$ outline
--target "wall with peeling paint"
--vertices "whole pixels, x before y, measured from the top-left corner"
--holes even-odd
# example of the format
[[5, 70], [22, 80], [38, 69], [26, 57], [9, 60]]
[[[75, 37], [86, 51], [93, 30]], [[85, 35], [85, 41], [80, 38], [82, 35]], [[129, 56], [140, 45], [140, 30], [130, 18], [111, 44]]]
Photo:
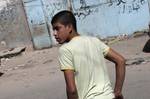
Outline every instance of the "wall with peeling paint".
[[[150, 0], [146, 0], [148, 1], [149, 13], [149, 20], [150, 18]], [[149, 21], [149, 26], [150, 24], [150, 19]]]
[[[73, 12], [77, 19], [78, 31], [82, 34], [88, 34], [90, 35], [102, 37], [118, 35], [123, 34], [130, 34], [137, 31], [141, 31], [147, 29], [148, 29], [148, 25], [150, 21], [149, 9], [148, 2], [147, 0], [72, 0], [72, 6]], [[39, 25], [39, 19], [37, 19], [41, 17], [36, 17], [34, 11], [31, 11], [32, 13], [26, 15], [26, 11], [24, 12], [23, 6], [21, 0], [7, 0], [7, 5], [6, 3], [5, 5], [6, 0], [1, 0], [0, 2], [4, 2], [0, 4], [0, 35], [0, 41], [6, 41], [6, 43], [10, 46], [15, 46], [18, 44], [25, 44], [28, 42], [30, 42], [33, 35], [30, 35], [32, 31], [32, 29], [27, 26], [30, 26], [34, 24], [29, 19], [31, 16], [34, 20], [35, 25]], [[52, 30], [50, 22], [53, 15], [60, 11], [68, 8], [67, 4], [67, 0], [40, 0], [43, 3], [35, 6], [42, 6], [43, 11], [45, 20], [46, 20], [46, 25], [50, 28], [49, 35], [52, 39], [53, 46], [56, 42], [53, 36], [52, 35]], [[27, 2], [33, 1], [37, 1], [35, 0], [23, 0]], [[37, 39], [42, 39], [42, 41], [44, 41], [43, 37]], [[36, 30], [38, 30], [37, 28], [38, 26], [36, 28]], [[43, 42], [41, 43], [43, 46]]]
[[87, 33], [96, 36], [104, 37], [109, 36], [111, 36], [123, 34], [130, 34], [136, 31], [141, 31], [147, 29], [148, 29], [148, 24], [150, 19], [149, 16], [149, 9], [147, 0], [104, 0], [93, 0], [95, 1], [89, 0], [74, 0], [72, 4], [73, 4], [73, 10], [75, 14], [78, 21], [78, 29], [81, 33], [85, 34]]
[[[78, 30], [80, 33], [81, 34], [87, 34], [95, 36], [105, 37], [110, 36], [125, 34], [131, 34], [137, 31], [142, 31], [148, 29], [148, 24], [150, 20], [149, 15], [150, 17], [149, 12], [148, 1], [146, 0], [93, 0], [73, 0], [72, 2], [72, 6], [73, 12], [77, 18]], [[64, 8], [67, 9], [66, 0], [57, 0], [59, 1], [51, 0], [52, 1], [46, 0], [42, 0], [44, 3], [45, 1], [44, 5], [46, 13], [47, 18], [48, 17], [50, 23], [50, 21], [52, 16], [57, 12], [64, 9]], [[64, 4], [65, 6], [65, 7], [63, 6]]]
[[30, 31], [29, 30], [25, 15], [21, 0], [1, 0], [0, 3], [0, 42], [3, 41], [1, 42], [6, 42], [6, 46], [11, 47], [16, 47], [21, 45], [25, 45], [31, 43]]

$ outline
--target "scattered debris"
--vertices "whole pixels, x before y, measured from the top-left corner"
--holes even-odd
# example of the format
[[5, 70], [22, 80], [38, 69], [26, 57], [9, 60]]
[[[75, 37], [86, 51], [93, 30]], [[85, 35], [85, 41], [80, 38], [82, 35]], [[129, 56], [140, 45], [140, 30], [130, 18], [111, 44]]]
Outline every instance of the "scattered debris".
[[[0, 51], [0, 67], [1, 65], [1, 59], [8, 61], [9, 59], [8, 58], [15, 56], [16, 56], [26, 50], [24, 49], [27, 47], [20, 47], [11, 49], [8, 50]], [[5, 73], [0, 72], [0, 76], [1, 76]], [[15, 67], [14, 69], [16, 69]], [[9, 71], [9, 70], [8, 69], [8, 71]]]
[[133, 38], [134, 36], [134, 38], [146, 35], [148, 34], [144, 31], [143, 32], [141, 31], [136, 31], [138, 32], [134, 32], [132, 35]]
[[26, 50], [24, 49], [27, 47], [17, 47], [19, 48], [8, 49], [10, 50], [5, 50], [0, 52], [0, 59], [3, 58], [9, 58], [15, 56], [16, 56]]
[[110, 45], [118, 42], [119, 41], [127, 40], [131, 38], [134, 38], [142, 36], [147, 35], [147, 32], [143, 31], [136, 31], [138, 32], [134, 32], [133, 34], [127, 34], [125, 33], [120, 35], [114, 36], [109, 36], [105, 38], [102, 39], [98, 37], [98, 38], [108, 45]]
[[131, 59], [127, 59], [126, 64], [127, 66], [132, 65], [138, 65], [144, 63], [150, 62], [150, 57], [146, 57], [144, 58], [139, 58]]
[[3, 70], [3, 71], [8, 72], [14, 70], [21, 69], [30, 68], [28, 67], [33, 67], [34, 65], [29, 64], [31, 63], [24, 63], [26, 64], [21, 64], [14, 67], [8, 68]]
[[48, 60], [42, 63], [45, 64], [49, 63], [53, 61], [51, 58], [50, 60]]

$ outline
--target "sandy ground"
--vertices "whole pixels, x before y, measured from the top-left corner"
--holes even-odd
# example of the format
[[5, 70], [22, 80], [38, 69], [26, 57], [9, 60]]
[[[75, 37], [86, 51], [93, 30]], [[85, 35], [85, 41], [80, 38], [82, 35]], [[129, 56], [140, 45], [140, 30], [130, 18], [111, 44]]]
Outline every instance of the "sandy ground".
[[[58, 61], [57, 60], [58, 52], [58, 47], [53, 47], [53, 48], [36, 51], [26, 51], [21, 54], [21, 55], [7, 59], [2, 59], [2, 63], [0, 67], [0, 71], [2, 71], [6, 74], [0, 77], [0, 99], [66, 99], [65, 84], [64, 77], [63, 79], [63, 74], [59, 69]], [[128, 40], [120, 41], [110, 46], [120, 53], [126, 58], [129, 63], [130, 64], [126, 66], [126, 77], [124, 85], [123, 92], [125, 99], [149, 99], [150, 95], [150, 76], [149, 78], [150, 72], [150, 54], [142, 53], [142, 49], [146, 41], [149, 39], [148, 36], [141, 36], [141, 37], [129, 39]], [[106, 61], [107, 63], [111, 81], [113, 86], [114, 85], [115, 79], [115, 73], [114, 64], [110, 63], [111, 62]], [[137, 61], [143, 59], [145, 60], [141, 62], [136, 64]]]

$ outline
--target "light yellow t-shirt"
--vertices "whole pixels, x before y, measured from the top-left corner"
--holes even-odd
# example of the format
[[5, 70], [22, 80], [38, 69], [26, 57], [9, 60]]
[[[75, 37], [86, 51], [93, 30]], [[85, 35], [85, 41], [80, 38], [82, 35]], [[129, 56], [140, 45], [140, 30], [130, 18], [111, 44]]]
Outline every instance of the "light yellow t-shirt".
[[75, 81], [78, 93], [79, 99], [113, 99], [114, 97], [113, 91], [111, 85], [108, 75], [107, 68], [106, 68], [104, 56], [106, 55], [109, 50], [109, 47], [103, 43], [98, 39], [96, 37], [82, 36], [77, 36], [79, 37], [74, 37], [70, 42], [62, 45], [59, 50], [59, 61], [61, 66], [61, 70], [65, 70], [70, 69], [75, 71]]

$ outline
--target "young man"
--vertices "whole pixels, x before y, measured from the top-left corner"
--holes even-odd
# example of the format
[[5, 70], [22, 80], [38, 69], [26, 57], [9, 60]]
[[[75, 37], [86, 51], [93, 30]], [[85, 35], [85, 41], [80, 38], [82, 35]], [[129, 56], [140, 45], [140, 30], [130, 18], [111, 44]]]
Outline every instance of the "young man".
[[[66, 87], [67, 95], [68, 99], [119, 99], [123, 99], [122, 92], [122, 88], [125, 76], [125, 59], [119, 54], [109, 47], [103, 43], [98, 39], [95, 37], [84, 36], [80, 36], [77, 30], [76, 24], [76, 20], [73, 14], [69, 11], [62, 11], [58, 13], [52, 18], [52, 19], [51, 23], [54, 31], [54, 35], [59, 44], [64, 44], [60, 47], [59, 52], [59, 60], [61, 67], [61, 69], [64, 73], [64, 75], [66, 83]], [[105, 58], [115, 63], [116, 69], [116, 81], [114, 91], [112, 89], [111, 84], [109, 80], [107, 69], [106, 70]]]

